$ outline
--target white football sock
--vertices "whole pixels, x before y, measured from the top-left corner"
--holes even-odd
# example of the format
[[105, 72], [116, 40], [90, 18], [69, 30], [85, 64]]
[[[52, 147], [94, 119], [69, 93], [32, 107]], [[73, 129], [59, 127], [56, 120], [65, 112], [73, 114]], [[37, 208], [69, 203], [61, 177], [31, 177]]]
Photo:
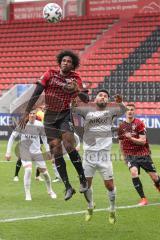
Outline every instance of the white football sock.
[[116, 188], [114, 187], [115, 188], [111, 191], [108, 191], [108, 195], [110, 203], [110, 211], [115, 211], [115, 206], [116, 192]]
[[41, 173], [43, 174], [47, 189], [48, 193], [49, 193], [53, 192], [51, 183], [51, 179], [49, 174], [47, 170], [44, 172]]
[[27, 167], [26, 169], [25, 167], [24, 176], [24, 188], [26, 196], [26, 198], [29, 194], [30, 196], [30, 190], [31, 180], [32, 168], [31, 167]]
[[93, 195], [93, 191], [92, 187], [88, 189], [84, 194], [86, 199], [88, 203], [88, 208], [94, 208]]

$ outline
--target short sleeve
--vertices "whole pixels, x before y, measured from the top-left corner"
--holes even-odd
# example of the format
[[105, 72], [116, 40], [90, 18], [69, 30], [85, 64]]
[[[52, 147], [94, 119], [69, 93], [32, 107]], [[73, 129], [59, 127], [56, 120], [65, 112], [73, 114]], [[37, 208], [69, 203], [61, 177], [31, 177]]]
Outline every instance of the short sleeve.
[[50, 78], [51, 74], [49, 70], [45, 72], [40, 78], [38, 82], [39, 83], [45, 87], [46, 86], [48, 81]]
[[146, 132], [145, 126], [143, 122], [140, 121], [137, 126], [137, 131], [138, 133], [142, 133]]

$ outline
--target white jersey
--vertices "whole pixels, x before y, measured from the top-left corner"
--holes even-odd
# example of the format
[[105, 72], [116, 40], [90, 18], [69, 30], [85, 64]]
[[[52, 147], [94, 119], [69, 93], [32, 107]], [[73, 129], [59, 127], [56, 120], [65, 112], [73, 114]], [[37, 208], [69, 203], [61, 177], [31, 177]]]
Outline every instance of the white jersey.
[[83, 146], [84, 150], [95, 151], [106, 150], [110, 150], [112, 145], [112, 134], [111, 127], [112, 129], [113, 118], [120, 116], [124, 114], [126, 110], [126, 108], [124, 104], [119, 104], [119, 108], [106, 108], [105, 110], [99, 111], [95, 108], [76, 108], [75, 107], [74, 112], [80, 115], [84, 118], [84, 129], [83, 142]]
[[39, 121], [35, 120], [34, 123], [32, 123], [28, 122], [24, 130], [14, 130], [11, 135], [8, 142], [6, 155], [8, 156], [8, 155], [10, 156], [12, 146], [15, 139], [16, 138], [19, 136], [20, 138], [20, 143], [19, 147], [20, 151], [20, 157], [23, 158], [28, 152], [32, 154], [41, 154], [41, 151], [40, 136], [42, 140], [44, 145], [47, 152], [51, 151], [50, 150], [45, 133], [43, 123]]

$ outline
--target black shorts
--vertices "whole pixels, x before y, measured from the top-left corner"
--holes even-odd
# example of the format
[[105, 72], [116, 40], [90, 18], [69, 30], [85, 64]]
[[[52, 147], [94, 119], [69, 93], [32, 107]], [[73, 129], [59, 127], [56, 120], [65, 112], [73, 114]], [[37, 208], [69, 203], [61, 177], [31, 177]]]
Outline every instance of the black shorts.
[[68, 131], [71, 132], [73, 132], [73, 123], [72, 123], [70, 110], [63, 111], [59, 113], [60, 112], [55, 112], [48, 110], [47, 110], [44, 117], [44, 123], [45, 131], [47, 138], [48, 142], [49, 142], [54, 139], [57, 138], [61, 139], [62, 134]]
[[144, 169], [147, 172], [156, 172], [156, 170], [152, 160], [150, 156], [149, 155], [147, 156], [126, 156], [126, 161], [128, 165], [129, 169], [133, 167], [136, 167], [138, 170], [138, 174], [140, 174], [140, 168]]

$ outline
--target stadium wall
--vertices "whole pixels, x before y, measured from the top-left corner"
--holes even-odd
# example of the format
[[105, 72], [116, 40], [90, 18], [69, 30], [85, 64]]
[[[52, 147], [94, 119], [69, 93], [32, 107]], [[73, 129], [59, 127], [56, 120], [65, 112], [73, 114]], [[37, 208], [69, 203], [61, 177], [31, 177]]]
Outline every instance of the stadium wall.
[[86, 0], [86, 14], [89, 15], [97, 15], [112, 14], [116, 14], [120, 15], [121, 18], [127, 18], [132, 16], [136, 13], [155, 12], [160, 12], [160, 1], [158, 0], [113, 0]]
[[[42, 16], [43, 8], [46, 4], [52, 2], [49, 0], [45, 1], [41, 1], [25, 2], [19, 2], [11, 3], [10, 6], [10, 11], [9, 18], [10, 20], [27, 19], [38, 19], [42, 18]], [[54, 3], [56, 3], [60, 5], [63, 10], [63, 13], [64, 17], [69, 16], [73, 16], [82, 15], [82, 11], [84, 11], [85, 1], [86, 0], [54, 0]]]

